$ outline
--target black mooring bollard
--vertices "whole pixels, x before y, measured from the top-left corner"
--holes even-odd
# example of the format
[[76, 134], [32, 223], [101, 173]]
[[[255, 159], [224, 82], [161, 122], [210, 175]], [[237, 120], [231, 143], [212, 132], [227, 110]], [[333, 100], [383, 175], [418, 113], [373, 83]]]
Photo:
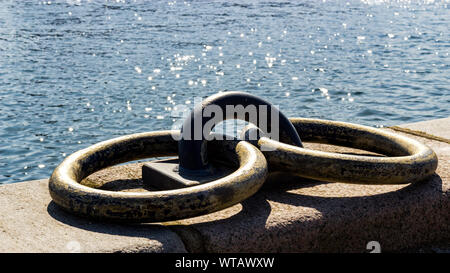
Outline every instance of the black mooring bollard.
[[[201, 104], [197, 105], [184, 122], [180, 134], [181, 138], [178, 143], [178, 160], [166, 160], [144, 164], [142, 172], [144, 183], [161, 189], [171, 189], [191, 186], [217, 179], [232, 171], [222, 168], [212, 168], [208, 161], [207, 145], [208, 137], [212, 137], [211, 130], [220, 122], [229, 119], [241, 119], [253, 124], [266, 134], [270, 133], [278, 137], [283, 142], [297, 146], [303, 147], [301, 140], [296, 130], [288, 118], [284, 115], [272, 104], [260, 98], [245, 92], [230, 91], [216, 94], [205, 99]], [[218, 112], [222, 115], [217, 116]]]

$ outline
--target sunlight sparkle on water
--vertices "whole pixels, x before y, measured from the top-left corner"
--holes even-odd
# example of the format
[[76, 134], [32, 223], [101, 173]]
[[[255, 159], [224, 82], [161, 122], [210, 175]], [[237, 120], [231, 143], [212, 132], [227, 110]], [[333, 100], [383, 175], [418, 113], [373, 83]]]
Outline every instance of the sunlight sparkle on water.
[[190, 109], [195, 103], [194, 97], [205, 97], [223, 90], [239, 90], [251, 93], [283, 106], [290, 116], [323, 117], [373, 126], [392, 125], [448, 116], [448, 91], [449, 36], [447, 19], [450, 15], [446, 1], [361, 0], [344, 2], [336, 1], [312, 1], [304, 5], [295, 1], [271, 3], [258, 2], [233, 4], [227, 1], [177, 1], [163, 2], [130, 0], [86, 1], [0, 1], [0, 9], [6, 10], [0, 21], [0, 30], [5, 33], [0, 40], [0, 83], [7, 92], [2, 93], [1, 101], [4, 105], [0, 125], [4, 143], [8, 143], [10, 134], [18, 137], [0, 151], [0, 184], [24, 179], [24, 169], [28, 172], [26, 179], [46, 178], [65, 155], [107, 139], [140, 131], [166, 129], [172, 125], [173, 118], [165, 118], [178, 104]]

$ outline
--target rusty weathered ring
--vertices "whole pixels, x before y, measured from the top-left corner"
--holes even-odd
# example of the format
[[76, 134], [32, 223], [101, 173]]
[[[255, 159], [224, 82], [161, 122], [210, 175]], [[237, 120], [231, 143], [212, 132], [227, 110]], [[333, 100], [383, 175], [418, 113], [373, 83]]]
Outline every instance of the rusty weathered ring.
[[177, 131], [159, 131], [130, 135], [105, 141], [74, 153], [67, 157], [54, 171], [49, 181], [49, 191], [54, 202], [66, 210], [79, 215], [108, 220], [134, 222], [165, 221], [192, 217], [220, 210], [240, 202], [254, 194], [264, 183], [267, 173], [267, 162], [263, 155], [256, 147], [244, 141], [237, 142], [234, 149], [240, 164], [239, 168], [231, 174], [215, 181], [187, 188], [152, 192], [119, 192], [107, 191], [88, 187], [79, 183], [82, 179], [99, 170], [113, 165], [139, 159], [162, 156], [177, 155], [177, 143], [172, 137]]
[[369, 151], [387, 155], [387, 157], [367, 156], [333, 153], [302, 148], [278, 142], [264, 137], [258, 140], [258, 144], [267, 160], [271, 171], [276, 170], [289, 171], [303, 177], [325, 181], [370, 184], [396, 184], [411, 183], [423, 180], [433, 174], [437, 167], [438, 161], [436, 154], [427, 146], [413, 139], [383, 130], [365, 126], [348, 123], [315, 119], [297, 118], [290, 119], [303, 141], [345, 146]]

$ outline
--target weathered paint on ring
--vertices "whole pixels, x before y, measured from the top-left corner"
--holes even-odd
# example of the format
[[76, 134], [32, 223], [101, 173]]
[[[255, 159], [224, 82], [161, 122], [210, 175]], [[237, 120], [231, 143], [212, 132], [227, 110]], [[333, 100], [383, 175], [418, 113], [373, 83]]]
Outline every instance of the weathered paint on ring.
[[240, 164], [239, 168], [233, 173], [215, 181], [187, 188], [173, 190], [150, 192], [116, 192], [90, 188], [79, 183], [82, 179], [99, 170], [113, 165], [139, 159], [154, 157], [175, 155], [177, 151], [177, 144], [173, 137], [174, 131], [159, 131], [130, 135], [102, 142], [74, 153], [66, 158], [54, 171], [49, 181], [49, 191], [54, 202], [66, 210], [75, 214], [101, 219], [116, 221], [139, 222], [167, 221], [192, 217], [209, 213], [226, 208], [242, 201], [254, 194], [263, 184], [267, 175], [267, 162], [261, 152], [254, 146], [244, 141], [236, 142], [233, 147]]
[[323, 181], [371, 184], [398, 184], [418, 182], [425, 179], [433, 174], [437, 168], [438, 160], [434, 151], [427, 146], [413, 139], [386, 131], [370, 127], [350, 123], [304, 118], [292, 118], [290, 119], [303, 141], [337, 145], [361, 149], [386, 155], [387, 157], [367, 156], [333, 153], [306, 149], [282, 143], [263, 137], [258, 141], [258, 145], [261, 149], [268, 162], [270, 171], [279, 170], [295, 173], [300, 176]]

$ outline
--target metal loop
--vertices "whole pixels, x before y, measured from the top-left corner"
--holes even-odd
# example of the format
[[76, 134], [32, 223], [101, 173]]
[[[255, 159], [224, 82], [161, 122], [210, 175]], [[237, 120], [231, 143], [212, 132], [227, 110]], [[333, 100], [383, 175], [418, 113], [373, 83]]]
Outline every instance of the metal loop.
[[271, 171], [276, 170], [286, 171], [298, 174], [300, 176], [323, 181], [371, 184], [398, 184], [418, 182], [430, 176], [435, 172], [438, 162], [436, 154], [427, 146], [413, 139], [386, 131], [370, 127], [348, 123], [315, 119], [297, 118], [292, 118], [291, 121], [296, 129], [301, 135], [304, 141], [337, 145], [355, 148], [383, 154], [388, 157], [374, 156], [367, 156], [333, 153], [302, 148], [282, 143], [263, 137], [257, 142], [267, 160]]
[[[179, 142], [179, 153], [180, 169], [191, 170], [198, 170], [207, 169], [208, 162], [205, 136], [211, 136], [210, 131], [204, 132], [205, 125], [213, 121], [214, 123], [211, 128], [206, 127], [207, 130], [211, 130], [218, 122], [228, 119], [242, 119], [260, 126], [264, 124], [268, 127], [264, 129], [271, 133], [273, 129], [279, 130], [281, 140], [291, 144], [303, 147], [301, 140], [297, 132], [290, 122], [288, 118], [269, 102], [249, 93], [236, 91], [228, 91], [213, 95], [205, 99], [201, 104], [197, 105], [184, 122], [181, 131], [181, 138]], [[223, 111], [221, 116], [212, 116], [204, 113], [206, 108], [214, 106]], [[242, 105], [242, 115], [238, 115], [234, 112], [230, 113], [226, 111], [226, 107]], [[255, 120], [250, 120], [249, 116], [245, 115], [245, 107], [253, 106], [255, 110]], [[260, 107], [267, 107], [266, 116], [262, 115], [259, 111]], [[272, 114], [276, 115], [276, 120], [272, 120]], [[277, 128], [270, 128], [274, 122]]]
[[173, 131], [158, 131], [131, 135], [105, 141], [79, 151], [67, 157], [54, 171], [49, 181], [49, 191], [54, 202], [66, 210], [78, 215], [115, 221], [140, 222], [164, 221], [187, 218], [205, 214], [220, 210], [238, 203], [253, 195], [263, 184], [267, 175], [267, 162], [261, 152], [254, 146], [244, 141], [236, 142], [232, 147], [233, 151], [237, 156], [239, 163], [239, 168], [231, 174], [215, 181], [187, 188], [173, 190], [150, 192], [116, 192], [90, 188], [79, 183], [82, 179], [99, 170], [113, 165], [129, 161], [153, 157], [176, 155], [177, 151], [177, 144], [172, 136], [178, 133]]

